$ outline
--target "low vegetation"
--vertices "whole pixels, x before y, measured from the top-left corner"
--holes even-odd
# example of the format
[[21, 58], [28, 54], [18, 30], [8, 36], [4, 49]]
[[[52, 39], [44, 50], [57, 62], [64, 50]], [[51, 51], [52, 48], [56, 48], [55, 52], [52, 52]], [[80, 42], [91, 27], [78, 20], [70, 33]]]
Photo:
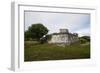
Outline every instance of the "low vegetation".
[[47, 43], [41, 44], [35, 41], [25, 41], [25, 45], [24, 56], [25, 61], [35, 61], [50, 60], [56, 60], [71, 59], [79, 59], [90, 58], [90, 44], [83, 45], [79, 43], [74, 44], [70, 45], [66, 45], [65, 47], [56, 45], [57, 44], [49, 44]]

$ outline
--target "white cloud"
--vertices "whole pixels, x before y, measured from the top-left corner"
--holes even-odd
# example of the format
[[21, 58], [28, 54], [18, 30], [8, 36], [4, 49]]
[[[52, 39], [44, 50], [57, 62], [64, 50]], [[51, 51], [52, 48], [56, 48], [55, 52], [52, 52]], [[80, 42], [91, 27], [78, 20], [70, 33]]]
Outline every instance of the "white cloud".
[[83, 28], [85, 29], [81, 29], [77, 31], [74, 31], [80, 35], [78, 36], [90, 36], [90, 28]]
[[85, 30], [87, 33], [91, 33], [88, 31], [86, 31], [85, 27], [86, 28], [90, 28], [90, 15], [88, 14], [81, 14], [67, 13], [54, 13], [40, 12], [25, 12], [25, 30], [27, 30], [30, 25], [31, 27], [31, 24], [37, 23], [41, 23], [45, 25], [43, 26], [45, 26], [50, 30], [49, 33], [59, 32], [59, 29], [63, 28], [68, 29], [69, 29], [69, 31], [73, 32], [77, 31], [78, 33], [82, 35], [82, 33], [85, 34]]

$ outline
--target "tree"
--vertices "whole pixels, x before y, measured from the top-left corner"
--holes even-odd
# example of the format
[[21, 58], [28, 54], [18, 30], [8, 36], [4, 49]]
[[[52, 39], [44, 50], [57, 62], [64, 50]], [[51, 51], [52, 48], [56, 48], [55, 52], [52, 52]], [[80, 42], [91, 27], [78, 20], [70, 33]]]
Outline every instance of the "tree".
[[90, 36], [81, 36], [83, 37], [79, 37], [80, 43], [83, 44], [89, 42], [90, 42]]
[[32, 24], [28, 29], [25, 35], [27, 38], [37, 39], [35, 40], [39, 41], [40, 39], [41, 38], [48, 33], [48, 31], [47, 26], [46, 28], [43, 24], [39, 23], [35, 23], [37, 24]]
[[31, 40], [31, 34], [27, 29], [25, 32], [25, 38], [26, 42], [27, 40]]
[[89, 43], [90, 41], [90, 36], [82, 36], [82, 38], [86, 39]]

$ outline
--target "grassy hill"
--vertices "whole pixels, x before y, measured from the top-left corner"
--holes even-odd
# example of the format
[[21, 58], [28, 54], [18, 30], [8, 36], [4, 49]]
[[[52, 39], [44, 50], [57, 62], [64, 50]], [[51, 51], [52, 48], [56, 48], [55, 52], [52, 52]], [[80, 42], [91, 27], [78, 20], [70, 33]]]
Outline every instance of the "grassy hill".
[[41, 44], [37, 43], [39, 42], [33, 41], [25, 41], [25, 47], [24, 45], [25, 48], [24, 53], [24, 57], [25, 61], [35, 61], [50, 60], [56, 60], [71, 59], [79, 59], [90, 58], [90, 44], [89, 43], [84, 45], [80, 44], [81, 43], [76, 43], [68, 46], [67, 44], [65, 47], [59, 46], [55, 44], [47, 44], [49, 43]]

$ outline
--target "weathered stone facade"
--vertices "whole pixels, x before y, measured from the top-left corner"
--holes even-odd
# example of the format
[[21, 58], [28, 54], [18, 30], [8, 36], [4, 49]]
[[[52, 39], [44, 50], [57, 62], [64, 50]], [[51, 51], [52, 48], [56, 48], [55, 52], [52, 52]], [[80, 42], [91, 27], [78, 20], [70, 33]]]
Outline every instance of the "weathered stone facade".
[[69, 33], [68, 29], [60, 29], [60, 32], [59, 33], [55, 33], [51, 34], [51, 40], [47, 42], [49, 43], [52, 43], [57, 44], [55, 43], [62, 44], [70, 44], [78, 41], [79, 39], [78, 38], [78, 34], [76, 33]]

